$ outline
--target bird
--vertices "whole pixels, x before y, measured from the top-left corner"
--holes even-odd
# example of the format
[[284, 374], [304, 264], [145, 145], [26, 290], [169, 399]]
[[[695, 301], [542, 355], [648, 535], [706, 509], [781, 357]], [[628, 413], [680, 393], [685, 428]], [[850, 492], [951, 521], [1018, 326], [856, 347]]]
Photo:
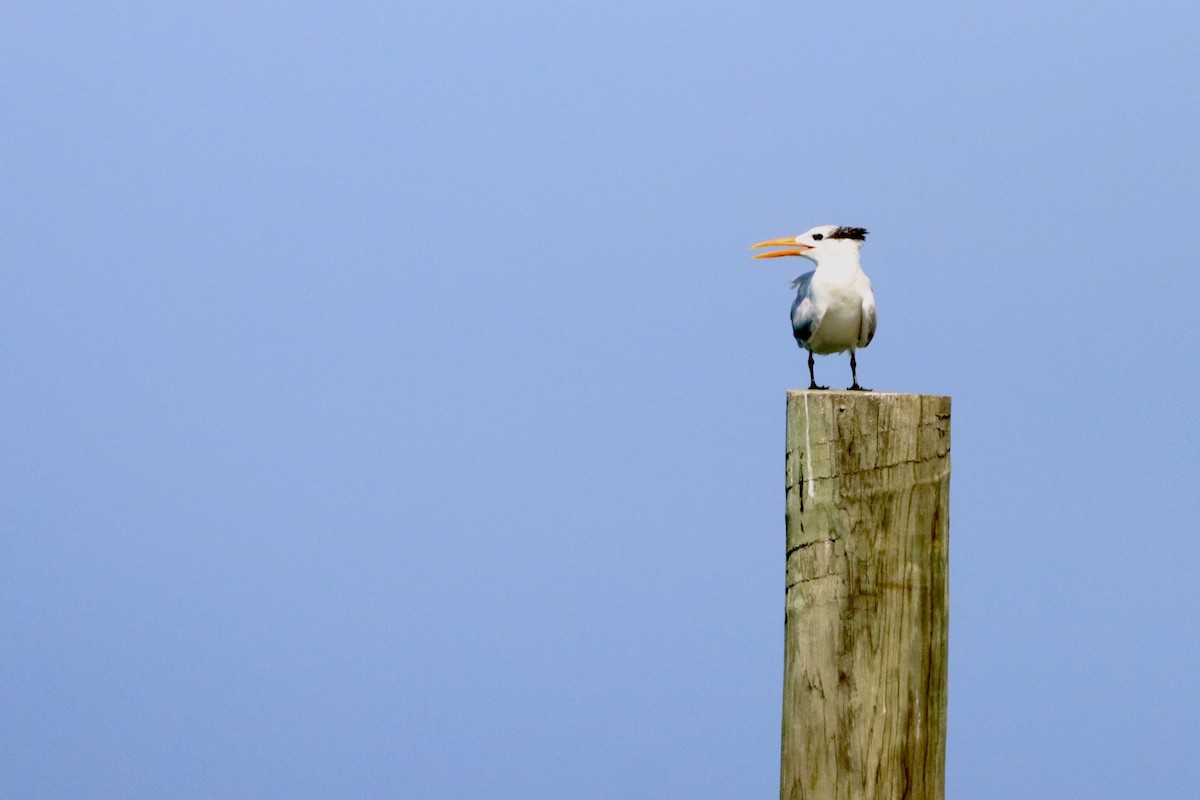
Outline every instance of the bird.
[[849, 351], [852, 382], [849, 391], [870, 391], [858, 384], [855, 349], [868, 347], [874, 336], [877, 322], [876, 305], [871, 283], [861, 267], [860, 252], [868, 232], [865, 228], [828, 225], [820, 225], [794, 237], [786, 237], [757, 243], [750, 248], [781, 247], [785, 249], [755, 254], [754, 258], [797, 256], [809, 259], [816, 265], [815, 269], [796, 278], [792, 285], [798, 292], [790, 310], [793, 333], [799, 346], [807, 351], [811, 390], [829, 389], [816, 384], [814, 372], [814, 354], [831, 354]]

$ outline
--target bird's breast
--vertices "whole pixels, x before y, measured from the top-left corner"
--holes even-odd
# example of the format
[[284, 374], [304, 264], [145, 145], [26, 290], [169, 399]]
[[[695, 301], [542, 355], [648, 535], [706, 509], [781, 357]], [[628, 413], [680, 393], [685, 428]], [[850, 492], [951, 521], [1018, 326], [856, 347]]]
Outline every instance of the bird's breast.
[[809, 349], [818, 354], [826, 354], [840, 352], [855, 346], [859, 339], [862, 317], [863, 290], [855, 284], [845, 285], [818, 285], [814, 284], [812, 291], [813, 299], [817, 306], [824, 309], [820, 323], [809, 340]]

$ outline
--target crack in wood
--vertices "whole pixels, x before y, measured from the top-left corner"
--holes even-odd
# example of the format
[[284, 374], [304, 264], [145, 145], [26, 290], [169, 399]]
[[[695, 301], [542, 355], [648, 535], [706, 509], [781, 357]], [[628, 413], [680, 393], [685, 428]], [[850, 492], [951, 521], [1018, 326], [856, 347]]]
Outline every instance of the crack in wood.
[[831, 537], [829, 538], [802, 542], [790, 548], [786, 552], [786, 557], [789, 558], [797, 552], [817, 544], [830, 543], [837, 541], [837, 537]]

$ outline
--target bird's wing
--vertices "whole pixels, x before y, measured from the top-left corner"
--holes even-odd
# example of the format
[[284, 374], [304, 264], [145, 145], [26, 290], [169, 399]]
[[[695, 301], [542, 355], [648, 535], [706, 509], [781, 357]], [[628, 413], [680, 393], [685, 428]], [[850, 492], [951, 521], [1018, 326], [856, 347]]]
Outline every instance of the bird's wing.
[[808, 343], [821, 321], [822, 312], [818, 310], [810, 295], [811, 282], [814, 272], [809, 272], [793, 280], [793, 287], [797, 289], [797, 295], [791, 310], [792, 325], [795, 338], [801, 347], [807, 348]]
[[858, 343], [858, 347], [866, 347], [872, 340], [876, 330], [877, 318], [875, 300], [872, 292], [868, 289], [862, 300], [860, 328]]

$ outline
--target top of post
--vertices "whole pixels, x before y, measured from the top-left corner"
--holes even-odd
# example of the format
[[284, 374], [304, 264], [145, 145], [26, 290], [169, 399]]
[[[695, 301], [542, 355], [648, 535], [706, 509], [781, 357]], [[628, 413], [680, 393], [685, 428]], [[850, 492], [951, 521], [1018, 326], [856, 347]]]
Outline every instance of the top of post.
[[854, 399], [868, 399], [872, 398], [881, 399], [889, 399], [906, 397], [917, 398], [924, 398], [950, 401], [950, 396], [946, 395], [924, 394], [873, 391], [835, 390], [828, 390], [788, 389], [787, 396], [802, 396], [807, 395], [810, 400], [818, 398], [835, 398], [839, 400]]

